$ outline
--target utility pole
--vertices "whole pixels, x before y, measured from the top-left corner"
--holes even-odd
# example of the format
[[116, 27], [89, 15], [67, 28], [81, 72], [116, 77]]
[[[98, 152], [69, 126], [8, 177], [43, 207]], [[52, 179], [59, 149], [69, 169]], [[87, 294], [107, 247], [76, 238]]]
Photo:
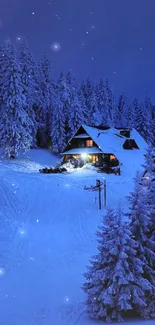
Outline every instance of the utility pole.
[[96, 180], [96, 186], [98, 187], [99, 199], [99, 208], [101, 211], [101, 181], [100, 180]]

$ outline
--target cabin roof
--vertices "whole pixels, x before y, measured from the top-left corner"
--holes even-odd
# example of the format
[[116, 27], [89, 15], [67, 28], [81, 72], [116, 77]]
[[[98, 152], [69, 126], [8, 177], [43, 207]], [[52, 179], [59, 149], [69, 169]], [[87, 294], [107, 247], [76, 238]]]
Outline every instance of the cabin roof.
[[89, 154], [95, 154], [102, 153], [102, 152], [99, 148], [95, 147], [85, 147], [83, 148], [73, 148], [62, 153], [64, 155], [69, 154], [73, 155], [76, 154], [80, 154], [84, 153]]
[[[119, 151], [123, 151], [124, 153], [123, 145], [126, 140], [128, 138], [122, 135], [120, 135], [120, 130], [122, 129], [110, 128], [106, 130], [101, 130], [95, 127], [91, 127], [86, 125], [81, 126], [85, 129], [86, 133], [90, 135], [90, 136], [102, 151], [102, 152], [107, 153], [115, 153]], [[135, 129], [130, 129], [130, 139], [134, 139], [140, 149], [145, 152], [147, 145], [145, 141]]]
[[[98, 147], [75, 148], [64, 150], [62, 154], [79, 154], [86, 153], [90, 154], [101, 153], [114, 154], [121, 163], [125, 165], [127, 164], [139, 166], [138, 169], [144, 162], [144, 155], [146, 151], [147, 147], [147, 143], [145, 141], [138, 132], [134, 128], [130, 129], [130, 138], [125, 137], [127, 136], [120, 135], [120, 131], [125, 129], [117, 128], [102, 128], [102, 129], [85, 125], [81, 125], [81, 127], [76, 131], [75, 135], [71, 138], [69, 142], [75, 137], [80, 138], [80, 134], [78, 137], [78, 132], [82, 126], [82, 138], [84, 135], [84, 130], [94, 142]], [[139, 149], [135, 149], [129, 150], [123, 148], [123, 145], [127, 139], [134, 139]]]

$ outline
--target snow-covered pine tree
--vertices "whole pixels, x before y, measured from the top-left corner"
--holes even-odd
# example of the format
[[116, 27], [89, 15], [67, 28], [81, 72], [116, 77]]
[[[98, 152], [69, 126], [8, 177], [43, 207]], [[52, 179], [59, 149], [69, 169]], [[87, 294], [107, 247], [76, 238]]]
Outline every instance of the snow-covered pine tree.
[[149, 145], [145, 155], [145, 162], [143, 166], [144, 168], [144, 175], [146, 178], [146, 180], [144, 176], [142, 184], [147, 190], [147, 201], [149, 209], [150, 217], [152, 222], [151, 229], [150, 231], [155, 233], [155, 180], [154, 182], [155, 176], [155, 148], [154, 148], [150, 145]]
[[83, 290], [87, 295], [87, 312], [91, 318], [99, 320], [105, 320], [109, 322], [113, 320], [122, 321], [123, 315], [129, 311], [137, 312], [145, 306], [145, 290], [149, 289], [149, 282], [143, 278], [143, 265], [140, 259], [136, 255], [136, 243], [132, 236], [128, 225], [122, 220], [123, 214], [120, 208], [116, 213], [112, 210], [108, 210], [101, 227], [97, 233], [98, 239], [98, 253], [91, 261], [91, 266], [88, 267], [88, 271], [84, 274], [86, 281], [83, 286]]
[[1, 106], [1, 114], [0, 133], [0, 137], [1, 145], [4, 150], [5, 154], [9, 157], [15, 158], [20, 151], [24, 151], [28, 150], [31, 146], [33, 142], [33, 138], [31, 132], [31, 128], [32, 122], [25, 109], [27, 104], [24, 92], [22, 81], [21, 69], [19, 61], [17, 57], [16, 50], [15, 46], [11, 42], [10, 40], [7, 40], [3, 49], [3, 67], [1, 68], [0, 83], [2, 105]]
[[44, 89], [43, 85], [44, 81], [44, 78], [42, 70], [41, 63], [40, 62], [36, 62], [35, 73], [35, 85], [34, 102], [35, 102], [33, 108], [34, 108], [35, 116], [37, 127], [37, 145], [40, 147], [46, 147], [47, 143], [46, 128], [46, 123], [47, 117], [46, 119], [47, 113], [47, 106], [46, 101], [43, 90]]
[[51, 132], [52, 120], [53, 108], [55, 104], [56, 98], [56, 93], [54, 87], [54, 82], [52, 77], [51, 64], [46, 54], [45, 53], [43, 61], [41, 65], [42, 77], [42, 90], [45, 102], [45, 118], [46, 132], [46, 136], [47, 146], [51, 146], [52, 139], [51, 138]]
[[119, 98], [117, 107], [115, 108], [114, 123], [116, 127], [120, 127], [127, 128], [132, 126], [132, 108], [131, 103], [125, 95], [126, 94], [122, 93]]
[[59, 78], [57, 86], [57, 92], [59, 97], [60, 95], [60, 98], [59, 98], [63, 106], [63, 110], [62, 108], [63, 114], [63, 120], [65, 123], [65, 143], [67, 143], [70, 137], [71, 129], [70, 131], [68, 120], [69, 122], [69, 118], [71, 103], [71, 95], [70, 97], [71, 91], [71, 86], [70, 81], [71, 83], [71, 78], [69, 79], [69, 83], [67, 82], [66, 77], [63, 73], [61, 73]]
[[26, 98], [26, 102], [25, 109], [31, 121], [31, 126], [30, 124], [29, 128], [31, 135], [32, 133], [33, 141], [34, 146], [36, 143], [36, 139], [37, 127], [36, 123], [34, 107], [33, 107], [35, 103], [35, 97], [36, 85], [35, 80], [36, 68], [36, 64], [32, 54], [28, 48], [28, 44], [26, 40], [23, 41], [21, 48], [20, 57], [20, 61], [22, 80], [23, 92]]
[[97, 103], [101, 118], [101, 124], [104, 125], [111, 125], [111, 121], [108, 119], [110, 118], [109, 113], [109, 107], [108, 94], [104, 79], [102, 78], [101, 78], [99, 83], [96, 88]]
[[134, 126], [135, 128], [141, 135], [146, 141], [148, 144], [150, 141], [151, 136], [150, 133], [150, 129], [149, 116], [147, 110], [147, 106], [146, 108], [145, 103], [144, 101], [138, 102], [136, 98], [133, 103], [134, 111], [135, 111], [134, 116]]
[[150, 97], [146, 97], [144, 98], [144, 102], [145, 114], [146, 114], [145, 118], [145, 122], [147, 125], [146, 135], [146, 139], [147, 143], [151, 143], [149, 144], [154, 145], [155, 128], [155, 122], [153, 118], [152, 111], [153, 104], [152, 103]]
[[87, 92], [86, 85], [84, 81], [82, 81], [82, 82], [79, 89], [79, 97], [82, 104], [83, 110], [84, 123], [87, 124], [89, 124], [90, 114], [88, 107], [87, 100]]
[[91, 81], [90, 78], [87, 78], [86, 86], [87, 92], [87, 105], [89, 113], [89, 119], [88, 124], [92, 126], [96, 126], [101, 125], [101, 116], [99, 110], [97, 101], [97, 97], [94, 85]]
[[62, 151], [65, 146], [66, 142], [65, 125], [65, 119], [63, 103], [61, 102], [60, 95], [61, 94], [57, 93], [55, 104], [53, 107], [52, 126], [51, 131], [52, 143], [52, 147], [54, 152], [59, 153]]
[[108, 122], [109, 126], [113, 126], [114, 111], [115, 107], [113, 106], [115, 106], [114, 101], [114, 95], [111, 87], [109, 83], [108, 78], [105, 83], [106, 92], [107, 104], [107, 109], [106, 109], [108, 113], [107, 113], [109, 124]]
[[150, 230], [152, 225], [151, 216], [151, 209], [148, 203], [148, 195], [147, 191], [141, 184], [141, 175], [137, 173], [135, 180], [135, 187], [129, 198], [130, 204], [130, 211], [129, 215], [131, 220], [130, 227], [132, 233], [137, 244], [136, 253], [137, 251], [137, 257], [141, 260], [143, 264], [143, 269], [144, 271], [143, 278], [150, 282], [150, 287], [146, 292], [145, 300], [146, 306], [140, 310], [140, 314], [147, 318], [151, 318], [155, 317], [155, 309], [149, 307], [151, 301], [151, 305], [155, 307], [155, 271], [154, 267], [155, 263], [155, 245], [154, 241], [150, 238]]
[[67, 140], [69, 140], [73, 134], [74, 134], [78, 127], [82, 124], [84, 120], [83, 112], [84, 106], [83, 108], [82, 98], [80, 98], [77, 85], [76, 84], [75, 80], [70, 70], [67, 74], [66, 79], [67, 86], [68, 92], [68, 99], [65, 106], [66, 108], [66, 118], [68, 125]]
[[70, 94], [70, 102], [69, 115], [68, 124], [70, 132], [69, 133], [70, 137], [72, 136], [83, 122], [84, 121], [83, 112], [83, 108], [79, 99], [78, 93], [77, 89], [73, 88], [75, 89], [72, 88], [72, 92]]

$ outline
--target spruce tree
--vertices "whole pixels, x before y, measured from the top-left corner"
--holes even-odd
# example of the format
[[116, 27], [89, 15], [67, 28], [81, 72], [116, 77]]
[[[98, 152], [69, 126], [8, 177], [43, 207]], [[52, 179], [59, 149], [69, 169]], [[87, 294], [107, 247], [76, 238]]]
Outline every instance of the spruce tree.
[[87, 103], [87, 95], [86, 86], [83, 80], [82, 82], [79, 89], [78, 94], [79, 92], [79, 97], [81, 104], [83, 112], [84, 125], [85, 124], [89, 124], [90, 116], [90, 114]]
[[78, 88], [76, 84], [75, 80], [70, 70], [67, 74], [66, 79], [67, 86], [68, 90], [68, 99], [65, 106], [66, 108], [66, 113], [65, 115], [68, 127], [67, 135], [67, 139], [68, 141], [82, 123], [84, 122], [83, 110], [84, 110], [82, 99], [83, 98], [79, 96]]
[[91, 266], [88, 267], [88, 271], [84, 274], [86, 281], [83, 286], [83, 290], [87, 295], [87, 310], [90, 317], [99, 320], [104, 320], [108, 322], [113, 320], [122, 321], [124, 314], [129, 311], [140, 311], [145, 305], [145, 291], [150, 288], [148, 281], [143, 278], [143, 264], [140, 259], [136, 255], [136, 243], [132, 236], [129, 226], [122, 220], [123, 214], [120, 208], [116, 213], [112, 210], [108, 210], [100, 229], [97, 233], [98, 239], [98, 253], [91, 261]]
[[115, 127], [126, 127], [127, 122], [126, 121], [126, 116], [125, 118], [126, 113], [125, 108], [126, 110], [126, 100], [125, 95], [124, 93], [120, 95], [117, 107], [116, 106], [115, 112], [114, 123]]
[[77, 90], [74, 88], [73, 90], [72, 88], [72, 93], [70, 95], [70, 100], [71, 98], [69, 112], [68, 124], [70, 132], [69, 133], [70, 138], [71, 138], [73, 134], [74, 134], [81, 124], [83, 124], [84, 119], [83, 114], [83, 109], [80, 101], [79, 98]]
[[0, 137], [1, 144], [7, 157], [15, 158], [20, 151], [24, 151], [30, 148], [33, 142], [33, 138], [30, 129], [31, 131], [32, 122], [26, 111], [26, 106], [27, 104], [22, 81], [21, 69], [19, 61], [17, 57], [15, 46], [11, 42], [10, 40], [6, 40], [4, 48], [4, 52], [3, 71], [1, 71], [0, 79], [1, 99], [2, 100], [1, 111]]
[[61, 95], [57, 94], [55, 104], [53, 108], [52, 126], [51, 131], [52, 143], [52, 147], [54, 152], [59, 153], [62, 151], [65, 146], [66, 135], [65, 132], [65, 117], [63, 109], [63, 104], [61, 101], [60, 96]]
[[113, 125], [114, 111], [115, 107], [114, 106], [114, 95], [113, 93], [110, 85], [108, 79], [107, 79], [105, 83], [106, 92], [107, 104], [107, 109], [106, 107], [108, 119], [109, 123], [108, 122], [109, 126], [111, 126]]
[[52, 140], [51, 137], [51, 130], [52, 122], [53, 108], [55, 104], [56, 98], [56, 93], [54, 89], [54, 82], [52, 77], [51, 64], [46, 54], [45, 53], [43, 61], [41, 65], [42, 81], [42, 90], [44, 98], [45, 106], [45, 117], [44, 115], [45, 120], [46, 130], [45, 129], [46, 136], [47, 146], [51, 145]]
[[134, 100], [134, 108], [135, 112], [134, 121], [134, 126], [135, 128], [141, 135], [146, 141], [148, 143], [150, 143], [151, 135], [150, 125], [149, 120], [149, 116], [147, 110], [147, 106], [146, 106], [144, 101], [141, 101], [139, 104], [137, 100]]
[[21, 47], [20, 58], [21, 73], [23, 90], [26, 100], [25, 110], [27, 113], [31, 122], [31, 126], [30, 124], [29, 130], [33, 138], [33, 142], [35, 146], [36, 143], [36, 139], [37, 127], [36, 123], [34, 107], [33, 107], [35, 103], [35, 95], [36, 87], [35, 80], [36, 66], [35, 61], [32, 54], [29, 50], [26, 40], [25, 39]]
[[62, 105], [63, 119], [63, 120], [65, 124], [65, 143], [67, 143], [70, 137], [71, 131], [69, 127], [69, 117], [71, 105], [71, 83], [70, 85], [71, 80], [71, 78], [68, 84], [68, 82], [65, 75], [62, 73], [61, 73], [58, 81], [57, 88], [57, 93]]
[[87, 105], [89, 113], [89, 119], [88, 124], [92, 126], [97, 126], [101, 124], [101, 116], [99, 110], [97, 101], [97, 97], [94, 85], [91, 81], [90, 78], [87, 78], [86, 86], [87, 92]]
[[46, 147], [47, 145], [46, 123], [47, 119], [47, 108], [46, 99], [44, 95], [44, 78], [40, 62], [38, 62], [36, 63], [35, 74], [35, 87], [34, 100], [34, 104], [33, 108], [35, 113], [36, 124], [37, 128], [37, 145], [40, 147]]
[[108, 125], [110, 124], [109, 117], [109, 113], [108, 96], [107, 89], [105, 83], [105, 81], [101, 78], [99, 83], [96, 88], [97, 101], [98, 107], [101, 117], [101, 124], [104, 125]]
[[[146, 292], [145, 299], [145, 304], [146, 304], [145, 308], [140, 309], [140, 314], [146, 317], [151, 318], [155, 316], [155, 314], [149, 307], [150, 302], [155, 305], [155, 272], [154, 268], [155, 262], [155, 245], [154, 241], [150, 238], [150, 230], [152, 225], [151, 216], [151, 211], [150, 207], [148, 203], [148, 195], [147, 191], [141, 184], [141, 175], [137, 174], [135, 180], [135, 187], [129, 198], [130, 202], [130, 212], [129, 214], [131, 222], [130, 227], [132, 233], [137, 244], [136, 253], [137, 251], [137, 257], [141, 260], [143, 264], [143, 268], [144, 272], [143, 277], [145, 279], [149, 282], [150, 286]], [[155, 312], [155, 308], [154, 311]]]

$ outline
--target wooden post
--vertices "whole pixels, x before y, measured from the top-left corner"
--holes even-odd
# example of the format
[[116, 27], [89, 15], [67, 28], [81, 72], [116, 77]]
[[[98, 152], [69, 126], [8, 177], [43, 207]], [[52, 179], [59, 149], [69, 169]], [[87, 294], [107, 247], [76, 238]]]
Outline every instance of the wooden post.
[[106, 180], [104, 180], [104, 206], [106, 209]]
[[101, 181], [100, 180], [96, 180], [96, 186], [98, 187], [99, 199], [99, 208], [101, 211]]

